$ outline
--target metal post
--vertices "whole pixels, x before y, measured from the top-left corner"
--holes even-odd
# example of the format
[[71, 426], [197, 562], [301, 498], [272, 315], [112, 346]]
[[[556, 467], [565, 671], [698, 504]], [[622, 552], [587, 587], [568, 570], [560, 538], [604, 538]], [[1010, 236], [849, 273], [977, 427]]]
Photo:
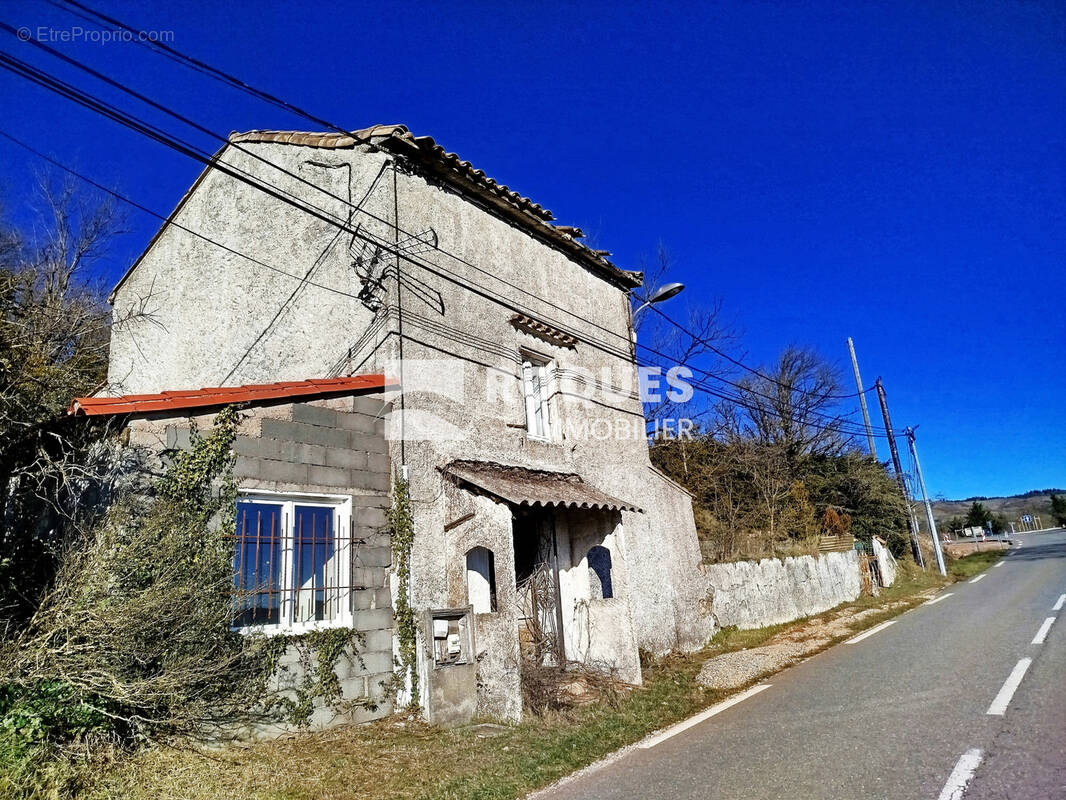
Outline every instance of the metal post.
[[906, 485], [888, 409], [885, 391], [880, 376], [876, 380], [875, 385], [882, 413], [892, 461], [898, 485], [908, 511], [908, 526], [916, 561], [924, 569], [924, 560], [920, 548], [916, 522], [914, 518]]
[[848, 337], [847, 342], [853, 369], [860, 406], [865, 426], [867, 436], [870, 455], [876, 459], [877, 455], [873, 433], [864, 390], [852, 338]]
[[906, 433], [915, 467], [918, 486], [925, 508], [927, 521], [929, 526], [940, 575], [947, 576], [942, 551], [924, 481], [916, 449], [914, 427], [907, 427]]

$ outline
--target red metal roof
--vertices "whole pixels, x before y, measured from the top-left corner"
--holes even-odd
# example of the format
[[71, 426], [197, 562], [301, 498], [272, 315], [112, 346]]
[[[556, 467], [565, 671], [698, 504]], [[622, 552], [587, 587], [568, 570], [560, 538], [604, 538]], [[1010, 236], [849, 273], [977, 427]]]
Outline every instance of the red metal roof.
[[68, 410], [69, 415], [83, 416], [165, 412], [233, 404], [294, 398], [309, 399], [346, 394], [379, 391], [398, 384], [382, 374], [367, 374], [333, 379], [313, 379], [231, 387], [212, 387], [195, 390], [169, 391], [153, 394], [140, 394], [111, 397], [93, 397], [75, 398]]

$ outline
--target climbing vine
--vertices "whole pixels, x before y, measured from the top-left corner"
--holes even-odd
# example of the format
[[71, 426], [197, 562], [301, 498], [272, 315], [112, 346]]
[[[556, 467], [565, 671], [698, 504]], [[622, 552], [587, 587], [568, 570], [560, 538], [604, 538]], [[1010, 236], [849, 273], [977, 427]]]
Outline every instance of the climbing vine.
[[[359, 651], [365, 640], [364, 633], [346, 627], [312, 631], [302, 634], [270, 637], [263, 649], [264, 670], [278, 679], [278, 690], [271, 696], [268, 710], [277, 718], [296, 725], [305, 726], [309, 724], [317, 701], [337, 712], [344, 712], [360, 707], [372, 708], [376, 705], [368, 698], [346, 700], [343, 695], [343, 687], [335, 669], [343, 658], [364, 667]], [[291, 649], [296, 652], [298, 669], [281, 662], [282, 656]]]
[[394, 481], [393, 501], [388, 516], [392, 547], [398, 585], [395, 606], [396, 633], [399, 646], [399, 677], [401, 684], [405, 680], [409, 681], [411, 694], [410, 704], [413, 709], [418, 706], [419, 691], [417, 667], [417, 636], [414, 612], [409, 603], [410, 581], [410, 563], [414, 532], [410, 501], [409, 482], [398, 476]]
[[100, 524], [70, 545], [52, 591], [18, 638], [0, 642], [0, 738], [6, 726], [44, 731], [51, 742], [79, 740], [89, 726], [130, 743], [181, 736], [210, 739], [222, 728], [266, 721], [308, 725], [314, 710], [324, 704], [340, 711], [373, 704], [365, 695], [346, 701], [337, 668], [344, 659], [360, 666], [363, 634], [348, 627], [291, 636], [234, 631], [234, 532], [237, 490], [232, 473], [234, 439], [241, 419], [237, 407], [228, 407], [219, 412], [210, 431], [191, 431], [191, 447], [168, 454], [163, 474], [149, 485], [131, 483], [128, 495], [119, 498]]

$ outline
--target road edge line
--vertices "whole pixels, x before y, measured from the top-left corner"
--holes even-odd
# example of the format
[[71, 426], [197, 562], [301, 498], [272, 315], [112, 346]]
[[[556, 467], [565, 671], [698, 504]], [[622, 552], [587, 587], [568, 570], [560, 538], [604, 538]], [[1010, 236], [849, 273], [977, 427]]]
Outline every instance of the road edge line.
[[966, 789], [983, 759], [983, 752], [977, 748], [972, 748], [961, 755], [958, 760], [937, 800], [961, 800]]
[[681, 722], [678, 723], [635, 744], [638, 749], [649, 749], [687, 730], [741, 702], [771, 687], [770, 683], [759, 684], [714, 705]]
[[855, 644], [885, 629], [895, 623], [897, 619], [892, 619], [879, 624], [867, 630], [852, 638], [845, 641], [845, 644]]
[[1036, 634], [1031, 642], [1031, 645], [1040, 645], [1044, 644], [1052, 626], [1058, 617], [1052, 616], [1046, 618], [1041, 625]]

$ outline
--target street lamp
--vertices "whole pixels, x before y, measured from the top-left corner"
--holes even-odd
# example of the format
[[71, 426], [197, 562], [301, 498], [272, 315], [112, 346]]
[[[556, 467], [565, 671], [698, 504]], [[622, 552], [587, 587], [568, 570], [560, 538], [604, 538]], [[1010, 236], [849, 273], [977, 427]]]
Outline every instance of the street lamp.
[[666, 284], [657, 289], [645, 302], [634, 311], [633, 318], [635, 319], [640, 312], [652, 305], [672, 298], [681, 292], [685, 288], [684, 284], [675, 282]]

